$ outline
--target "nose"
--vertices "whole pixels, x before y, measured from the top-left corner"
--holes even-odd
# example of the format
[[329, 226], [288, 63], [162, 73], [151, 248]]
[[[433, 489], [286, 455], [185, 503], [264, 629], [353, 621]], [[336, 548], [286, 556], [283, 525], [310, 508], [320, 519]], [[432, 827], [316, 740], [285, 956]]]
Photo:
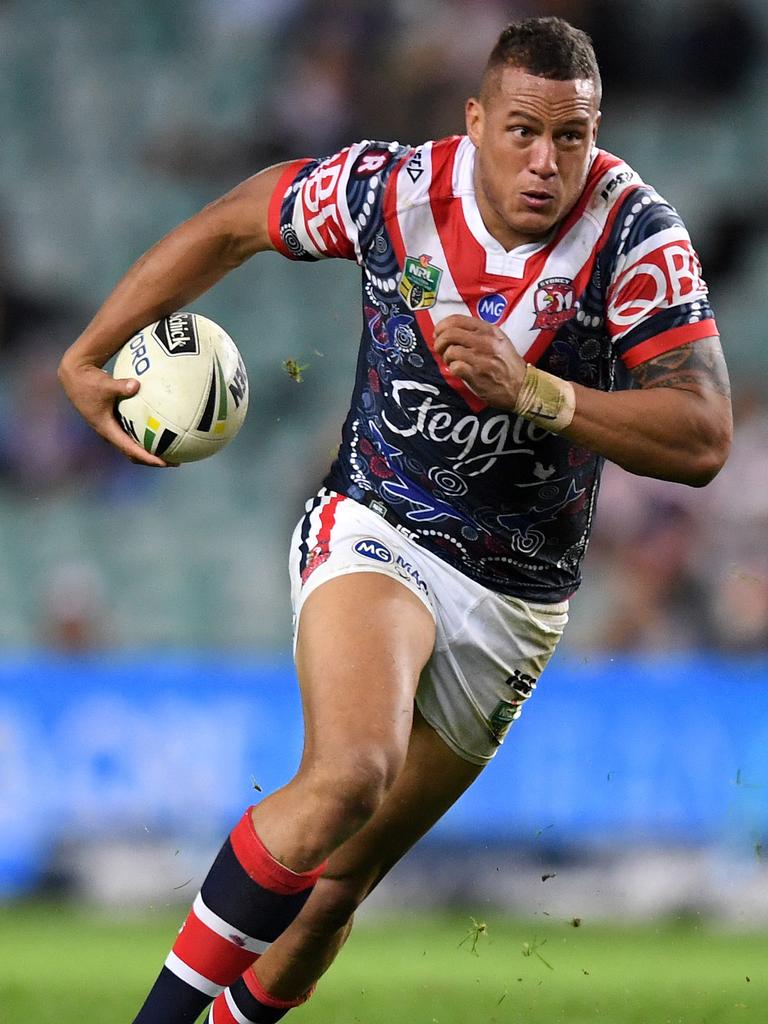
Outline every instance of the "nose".
[[556, 150], [554, 140], [546, 135], [540, 135], [534, 142], [529, 151], [529, 170], [542, 179], [552, 178], [557, 172]]

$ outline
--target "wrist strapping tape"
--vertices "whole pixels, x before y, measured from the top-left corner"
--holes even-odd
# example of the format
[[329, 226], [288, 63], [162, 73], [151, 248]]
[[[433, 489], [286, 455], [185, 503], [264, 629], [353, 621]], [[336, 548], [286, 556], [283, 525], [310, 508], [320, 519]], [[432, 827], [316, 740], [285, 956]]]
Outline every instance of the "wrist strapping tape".
[[575, 391], [571, 383], [528, 364], [515, 406], [514, 411], [539, 426], [556, 433], [568, 427], [573, 419], [575, 411]]

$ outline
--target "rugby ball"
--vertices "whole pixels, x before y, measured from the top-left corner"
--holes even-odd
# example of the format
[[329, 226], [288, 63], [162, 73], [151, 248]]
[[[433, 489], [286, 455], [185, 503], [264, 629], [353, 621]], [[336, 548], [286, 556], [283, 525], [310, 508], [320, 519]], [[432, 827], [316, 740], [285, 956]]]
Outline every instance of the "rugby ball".
[[249, 394], [246, 370], [237, 346], [221, 327], [206, 317], [190, 312], [178, 312], [146, 327], [127, 342], [118, 353], [113, 370], [114, 378], [137, 378], [141, 386], [137, 394], [117, 401], [115, 413], [123, 429], [148, 451], [170, 462], [181, 463], [197, 461], [217, 453], [234, 438], [242, 426], [247, 411]]

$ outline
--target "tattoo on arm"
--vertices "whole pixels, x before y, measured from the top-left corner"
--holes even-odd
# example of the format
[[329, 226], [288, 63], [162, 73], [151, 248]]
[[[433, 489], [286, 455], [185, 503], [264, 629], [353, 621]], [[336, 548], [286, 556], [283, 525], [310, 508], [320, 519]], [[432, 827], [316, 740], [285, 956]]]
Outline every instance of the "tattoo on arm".
[[641, 388], [669, 387], [698, 392], [705, 389], [727, 397], [731, 396], [727, 370], [719, 339], [712, 337], [684, 345], [641, 364], [632, 370], [633, 386]]

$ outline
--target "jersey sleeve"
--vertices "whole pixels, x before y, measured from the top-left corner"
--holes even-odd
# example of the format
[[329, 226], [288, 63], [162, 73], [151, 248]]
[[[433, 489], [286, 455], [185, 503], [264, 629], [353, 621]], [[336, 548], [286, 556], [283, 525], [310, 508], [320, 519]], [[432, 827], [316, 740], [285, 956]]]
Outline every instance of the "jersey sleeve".
[[298, 160], [288, 165], [273, 194], [269, 209], [269, 232], [274, 248], [290, 259], [310, 261], [336, 257], [362, 263], [366, 243], [381, 206], [384, 182], [397, 159], [406, 148], [394, 143], [362, 141], [324, 159]]
[[610, 259], [607, 276], [606, 307], [606, 326], [618, 353], [629, 370], [652, 358], [693, 341], [719, 334], [708, 298], [708, 289], [701, 275], [701, 265], [682, 220], [674, 209], [646, 186], [631, 192], [618, 215], [609, 244]]

